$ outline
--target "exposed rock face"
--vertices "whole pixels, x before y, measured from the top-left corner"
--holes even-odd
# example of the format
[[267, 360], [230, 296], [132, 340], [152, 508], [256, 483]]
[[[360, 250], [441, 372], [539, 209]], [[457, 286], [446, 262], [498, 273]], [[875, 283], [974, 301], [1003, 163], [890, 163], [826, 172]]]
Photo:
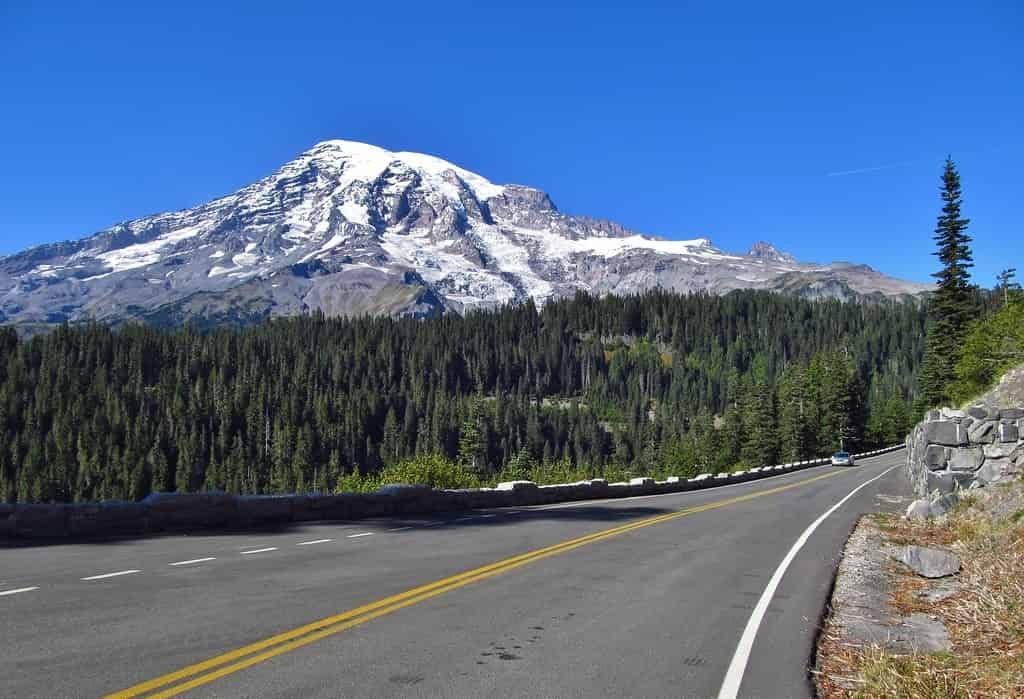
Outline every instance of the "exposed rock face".
[[27, 325], [94, 319], [110, 321], [139, 318], [168, 323], [197, 319], [208, 322], [241, 321], [320, 310], [327, 314], [400, 313], [423, 315], [533, 299], [537, 303], [580, 291], [629, 293], [651, 288], [722, 293], [739, 288], [773, 289], [809, 297], [900, 296], [919, 294], [928, 287], [887, 277], [867, 267], [845, 263], [806, 265], [766, 243], [757, 243], [747, 255], [728, 254], [704, 239], [670, 241], [644, 236], [611, 222], [562, 214], [545, 192], [519, 185], [498, 185], [441, 159], [416, 153], [392, 152], [358, 142], [328, 141], [315, 146], [268, 177], [237, 192], [190, 209], [128, 221], [77, 241], [45, 245], [0, 260], [0, 321]]

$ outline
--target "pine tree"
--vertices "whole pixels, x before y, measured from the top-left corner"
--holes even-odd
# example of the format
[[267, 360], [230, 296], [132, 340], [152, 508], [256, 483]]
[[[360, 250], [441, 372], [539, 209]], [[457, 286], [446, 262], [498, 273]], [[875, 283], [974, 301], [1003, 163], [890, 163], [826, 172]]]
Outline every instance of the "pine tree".
[[751, 370], [752, 378], [741, 404], [743, 413], [742, 422], [746, 431], [741, 448], [741, 456], [746, 468], [759, 467], [775, 463], [776, 451], [776, 429], [777, 425], [773, 394], [769, 387], [766, 363], [763, 357], [758, 357]]
[[1020, 284], [1014, 281], [1016, 274], [1016, 268], [1005, 268], [997, 276], [997, 287], [1002, 293], [1002, 300], [1004, 305], [1008, 304], [1010, 300], [1012, 292], [1020, 290]]
[[938, 219], [934, 237], [937, 247], [935, 254], [942, 263], [942, 268], [932, 275], [939, 281], [929, 303], [930, 322], [920, 377], [920, 400], [923, 407], [933, 407], [949, 400], [949, 389], [955, 378], [955, 367], [959, 353], [959, 347], [974, 309], [968, 269], [974, 265], [970, 247], [971, 238], [966, 232], [969, 220], [961, 216], [962, 194], [959, 174], [951, 158], [947, 158], [942, 179], [941, 195], [943, 202], [942, 212]]
[[804, 459], [811, 454], [811, 427], [810, 419], [812, 399], [809, 394], [804, 368], [799, 365], [790, 365], [783, 373], [778, 382], [778, 424], [780, 460], [790, 462]]
[[482, 400], [479, 395], [473, 397], [469, 403], [468, 413], [461, 426], [459, 437], [459, 459], [471, 472], [478, 475], [482, 473], [485, 465], [485, 447], [482, 420]]

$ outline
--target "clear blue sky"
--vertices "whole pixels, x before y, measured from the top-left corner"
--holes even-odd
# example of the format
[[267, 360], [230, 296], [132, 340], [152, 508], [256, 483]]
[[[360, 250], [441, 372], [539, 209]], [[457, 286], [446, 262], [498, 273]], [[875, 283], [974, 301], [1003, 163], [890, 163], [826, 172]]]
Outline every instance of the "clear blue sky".
[[518, 182], [546, 189], [563, 211], [609, 218], [639, 230], [672, 238], [706, 236], [731, 251], [763, 238], [808, 260], [856, 260], [908, 279], [926, 280], [937, 263], [930, 255], [942, 158], [952, 153], [964, 177], [965, 212], [972, 220], [977, 281], [989, 286], [999, 268], [1016, 264], [1024, 276], [1024, 10], [1019, 0], [956, 2], [685, 2], [594, 7], [522, 1], [483, 9], [464, 2], [248, 2], [94, 3], [1, 1], [0, 12], [0, 255], [48, 241], [81, 237], [120, 220], [197, 204], [256, 180], [321, 139], [344, 138], [439, 155], [499, 182]]

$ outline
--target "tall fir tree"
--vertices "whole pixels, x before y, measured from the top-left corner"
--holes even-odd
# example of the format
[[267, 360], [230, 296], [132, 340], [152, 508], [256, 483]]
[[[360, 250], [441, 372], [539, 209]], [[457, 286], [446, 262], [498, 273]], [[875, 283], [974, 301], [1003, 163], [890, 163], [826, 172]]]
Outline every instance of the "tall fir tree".
[[959, 347], [971, 319], [974, 308], [968, 270], [974, 265], [970, 245], [971, 239], [967, 232], [969, 220], [961, 216], [962, 198], [960, 176], [952, 159], [947, 157], [942, 178], [941, 196], [943, 205], [934, 234], [937, 249], [934, 253], [942, 263], [942, 268], [932, 275], [937, 279], [937, 287], [929, 302], [929, 322], [925, 353], [920, 374], [920, 403], [923, 408], [933, 407], [949, 400], [949, 389], [954, 380]]

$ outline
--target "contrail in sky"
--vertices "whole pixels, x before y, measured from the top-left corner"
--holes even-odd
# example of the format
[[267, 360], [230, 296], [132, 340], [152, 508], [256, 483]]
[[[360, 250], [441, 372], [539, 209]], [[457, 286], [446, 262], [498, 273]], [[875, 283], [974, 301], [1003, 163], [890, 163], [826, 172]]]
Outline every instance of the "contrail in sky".
[[840, 171], [826, 173], [826, 177], [834, 177], [861, 174], [873, 172], [901, 167], [916, 162], [914, 161], [900, 161], [902, 162], [893, 163], [877, 166]]

